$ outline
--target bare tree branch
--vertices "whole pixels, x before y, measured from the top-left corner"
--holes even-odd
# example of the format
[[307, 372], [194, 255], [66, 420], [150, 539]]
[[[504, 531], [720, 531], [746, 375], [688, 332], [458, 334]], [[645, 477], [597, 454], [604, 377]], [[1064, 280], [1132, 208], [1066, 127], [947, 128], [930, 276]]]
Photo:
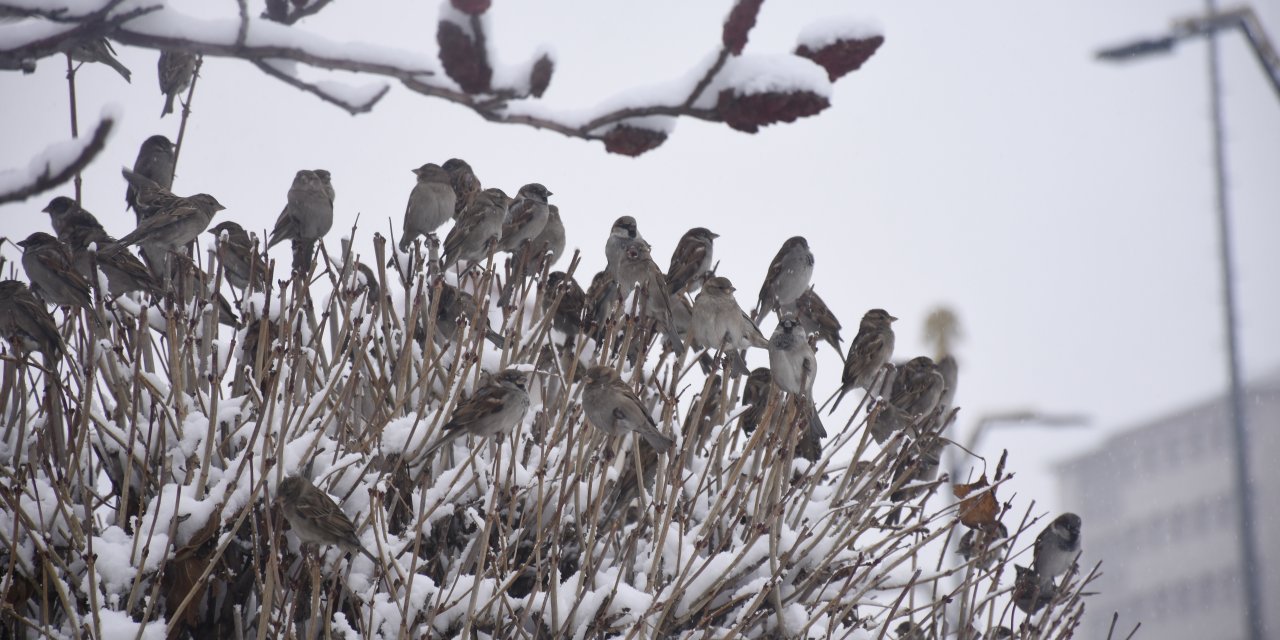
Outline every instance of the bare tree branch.
[[291, 86], [316, 96], [322, 100], [343, 109], [353, 115], [369, 112], [386, 94], [390, 88], [390, 84], [382, 83], [380, 89], [370, 94], [367, 99], [360, 101], [354, 101], [331, 90], [314, 83], [309, 83], [281, 69], [278, 64], [271, 61], [255, 61], [255, 65], [266, 74], [278, 79]]
[[[62, 143], [46, 148], [45, 154], [44, 167], [26, 180], [17, 179], [17, 184], [4, 186], [5, 191], [0, 191], [0, 204], [9, 202], [20, 201], [63, 184], [82, 170], [102, 151], [115, 123], [113, 117], [104, 117], [98, 124], [90, 138], [70, 161], [57, 161], [55, 148], [66, 144]], [[0, 184], [6, 183], [5, 174], [17, 174], [22, 170], [13, 170], [0, 174]]]

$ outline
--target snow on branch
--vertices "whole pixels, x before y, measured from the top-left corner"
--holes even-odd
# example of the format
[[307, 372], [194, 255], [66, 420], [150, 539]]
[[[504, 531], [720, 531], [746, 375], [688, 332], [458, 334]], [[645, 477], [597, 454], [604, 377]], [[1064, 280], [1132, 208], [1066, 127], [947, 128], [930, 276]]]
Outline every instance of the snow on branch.
[[[369, 111], [390, 87], [385, 84], [360, 86], [304, 80], [296, 64], [394, 79], [412, 91], [465, 106], [489, 122], [530, 126], [585, 140], [600, 140], [608, 152], [636, 156], [659, 146], [669, 137], [674, 119], [686, 117], [725, 124], [739, 131], [756, 132], [759, 127], [815, 115], [830, 106], [831, 83], [863, 65], [885, 41], [878, 28], [846, 20], [825, 20], [801, 33], [794, 52], [743, 55], [764, 0], [737, 0], [726, 17], [715, 52], [693, 66], [684, 76], [659, 86], [629, 90], [587, 109], [551, 109], [539, 100], [552, 80], [557, 60], [547, 51], [522, 65], [497, 67], [488, 26], [489, 0], [449, 0], [442, 3], [436, 32], [438, 64], [420, 52], [394, 49], [368, 43], [339, 43], [298, 26], [298, 22], [330, 5], [332, 0], [268, 0], [263, 15], [250, 18], [244, 2], [237, 1], [238, 13], [215, 19], [199, 19], [167, 4], [147, 4], [147, 0], [0, 0], [0, 11], [44, 19], [0, 26], [0, 68], [30, 69], [35, 59], [66, 48], [66, 42], [105, 35], [126, 45], [248, 60], [268, 75], [354, 114]], [[16, 37], [22, 33], [37, 33], [45, 30], [40, 38]]]
[[23, 200], [53, 188], [69, 180], [88, 165], [104, 147], [115, 123], [115, 116], [104, 115], [90, 136], [57, 143], [50, 146], [30, 161], [26, 170], [17, 169], [0, 172], [0, 204]]

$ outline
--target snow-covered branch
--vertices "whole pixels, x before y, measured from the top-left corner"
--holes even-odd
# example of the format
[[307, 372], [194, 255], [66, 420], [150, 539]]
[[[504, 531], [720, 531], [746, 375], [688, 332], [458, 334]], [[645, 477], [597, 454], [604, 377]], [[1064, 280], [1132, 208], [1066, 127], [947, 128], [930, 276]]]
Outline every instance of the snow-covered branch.
[[104, 147], [115, 123], [114, 115], [104, 115], [90, 136], [57, 143], [50, 146], [30, 161], [29, 166], [24, 170], [17, 169], [0, 172], [0, 203], [20, 201], [53, 188], [69, 180], [88, 165]]
[[0, 68], [30, 70], [36, 59], [67, 48], [69, 43], [103, 35], [126, 45], [248, 60], [268, 75], [354, 114], [369, 111], [390, 87], [386, 83], [361, 87], [304, 80], [295, 65], [364, 74], [395, 80], [411, 91], [464, 106], [490, 122], [534, 127], [581, 139], [602, 141], [609, 152], [635, 156], [659, 146], [670, 135], [675, 119], [686, 117], [721, 123], [745, 132], [817, 114], [830, 106], [831, 83], [864, 63], [884, 41], [878, 30], [857, 22], [823, 20], [824, 27], [806, 29], [793, 53], [743, 55], [763, 0], [738, 0], [727, 15], [717, 51], [672, 82], [629, 90], [587, 109], [550, 110], [539, 99], [553, 78], [556, 60], [544, 52], [518, 68], [496, 69], [487, 21], [490, 2], [482, 0], [450, 0], [443, 2], [437, 27], [438, 63], [421, 53], [365, 43], [340, 43], [303, 28], [298, 21], [323, 9], [331, 0], [304, 2], [269, 1], [261, 17], [249, 17], [244, 2], [237, 2], [237, 14], [215, 19], [199, 19], [167, 4], [150, 4], [143, 0], [0, 0], [0, 11], [38, 18], [0, 27]]

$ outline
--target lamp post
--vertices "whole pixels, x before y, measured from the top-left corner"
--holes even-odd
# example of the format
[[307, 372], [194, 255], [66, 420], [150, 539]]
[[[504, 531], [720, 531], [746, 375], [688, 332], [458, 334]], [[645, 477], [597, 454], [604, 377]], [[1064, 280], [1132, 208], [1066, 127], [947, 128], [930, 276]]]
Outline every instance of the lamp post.
[[1119, 61], [1172, 50], [1179, 41], [1194, 37], [1204, 37], [1208, 44], [1208, 65], [1211, 111], [1212, 150], [1214, 163], [1214, 177], [1229, 387], [1229, 407], [1233, 432], [1234, 472], [1240, 540], [1239, 558], [1245, 594], [1245, 627], [1251, 640], [1263, 640], [1265, 629], [1258, 574], [1258, 558], [1248, 457], [1248, 438], [1241, 376], [1233, 275], [1229, 198], [1227, 194], [1219, 54], [1217, 36], [1220, 30], [1241, 29], [1277, 94], [1280, 98], [1280, 59], [1252, 8], [1246, 7], [1218, 12], [1215, 0], [1207, 0], [1205, 15], [1175, 20], [1169, 33], [1161, 37], [1145, 39], [1101, 50], [1096, 55], [1100, 60]]
[[[1072, 427], [1087, 426], [1090, 420], [1087, 416], [1079, 414], [1048, 414], [1028, 409], [986, 414], [979, 418], [965, 440], [964, 448], [971, 452], [976, 452], [977, 447], [987, 431], [993, 428], [1003, 426], [1034, 427]], [[969, 481], [961, 475], [964, 456], [955, 454], [950, 469], [952, 482]]]

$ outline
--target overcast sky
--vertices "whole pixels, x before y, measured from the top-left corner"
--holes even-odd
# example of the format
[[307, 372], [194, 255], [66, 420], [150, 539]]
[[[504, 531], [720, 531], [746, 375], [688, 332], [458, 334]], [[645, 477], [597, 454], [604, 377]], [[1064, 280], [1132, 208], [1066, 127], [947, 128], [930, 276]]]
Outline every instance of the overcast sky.
[[[331, 248], [361, 213], [359, 248], [369, 248], [369, 233], [398, 227], [416, 166], [457, 156], [468, 159], [483, 182], [512, 192], [528, 181], [548, 185], [568, 227], [570, 246], [583, 249], [585, 278], [603, 265], [603, 240], [616, 216], [633, 214], [664, 268], [677, 238], [692, 225], [716, 231], [720, 272], [736, 282], [741, 303], [751, 305], [772, 255], [787, 236], [805, 235], [816, 255], [815, 284], [852, 335], [863, 311], [880, 306], [898, 316], [898, 359], [931, 352], [922, 337], [925, 314], [940, 303], [953, 306], [964, 324], [958, 402], [964, 430], [983, 414], [1021, 408], [1090, 414], [1094, 425], [1084, 430], [1003, 429], [992, 433], [981, 450], [993, 460], [1005, 446], [1020, 476], [1016, 491], [1057, 509], [1048, 463], [1120, 429], [1206, 399], [1225, 389], [1220, 281], [1214, 213], [1204, 44], [1189, 42], [1171, 55], [1120, 65], [1098, 64], [1091, 55], [1098, 46], [1165, 31], [1172, 18], [1199, 13], [1203, 3], [1185, 0], [943, 3], [938, 2], [767, 2], [747, 52], [790, 52], [800, 28], [825, 16], [856, 15], [883, 26], [887, 42], [864, 68], [837, 83], [831, 108], [818, 116], [749, 135], [698, 121], [681, 121], [667, 144], [637, 159], [607, 155], [601, 146], [521, 127], [490, 125], [466, 110], [395, 87], [373, 113], [353, 117], [269, 78], [242, 61], [205, 60], [175, 186], [177, 193], [212, 192], [228, 207], [220, 216], [259, 230], [271, 227], [296, 169], [330, 168], [338, 194]], [[681, 76], [716, 46], [729, 2], [495, 2], [492, 35], [507, 62], [521, 61], [549, 43], [559, 56], [547, 101], [568, 108], [588, 107], [624, 89]], [[1223, 37], [1227, 138], [1244, 368], [1253, 377], [1280, 368], [1280, 179], [1280, 105], [1241, 37]], [[120, 58], [135, 71], [131, 86], [105, 66], [82, 69], [78, 83], [82, 122], [90, 122], [108, 101], [123, 105], [126, 116], [105, 153], [85, 175], [85, 204], [118, 237], [132, 227], [118, 168], [132, 164], [139, 142], [156, 132], [176, 137], [178, 118], [160, 119], [154, 52], [121, 47]], [[32, 76], [0, 72], [0, 167], [21, 167], [46, 144], [69, 135], [64, 62], [51, 57]], [[342, 40], [379, 42], [435, 55], [434, 3], [340, 0], [303, 26]], [[52, 193], [0, 208], [0, 234], [16, 239], [49, 227], [42, 209]], [[819, 350], [822, 397], [837, 385], [841, 361], [825, 346]], [[1265, 25], [1280, 36], [1280, 6], [1257, 6]], [[235, 3], [201, 0], [198, 11], [235, 13]]]

